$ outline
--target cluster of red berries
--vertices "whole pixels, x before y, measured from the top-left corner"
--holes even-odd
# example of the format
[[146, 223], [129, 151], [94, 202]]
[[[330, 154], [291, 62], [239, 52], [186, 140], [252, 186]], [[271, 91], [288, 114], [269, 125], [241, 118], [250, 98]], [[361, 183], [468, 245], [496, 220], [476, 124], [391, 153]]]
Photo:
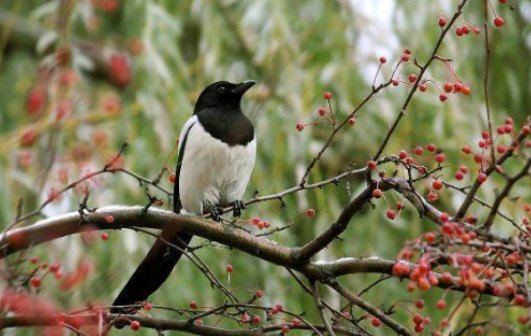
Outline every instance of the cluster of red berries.
[[64, 276], [61, 270], [61, 265], [58, 261], [51, 264], [46, 263], [48, 262], [43, 262], [39, 264], [39, 258], [36, 256], [32, 256], [29, 260], [30, 263], [34, 265], [38, 265], [37, 269], [45, 273], [38, 275], [36, 271], [35, 274], [30, 280], [30, 284], [33, 288], [37, 288], [41, 287], [43, 279], [49, 274], [53, 274], [56, 279], [60, 279]]
[[448, 99], [448, 95], [446, 94], [453, 93], [461, 93], [465, 95], [470, 95], [471, 91], [472, 91], [470, 87], [466, 85], [464, 85], [461, 81], [457, 81], [453, 83], [448, 82], [443, 85], [443, 87], [444, 93], [439, 94], [439, 99], [442, 103]]
[[253, 225], [255, 225], [258, 229], [263, 230], [261, 229], [266, 229], [270, 227], [270, 223], [267, 221], [263, 220], [259, 217], [255, 216], [257, 217], [254, 217], [249, 221], [248, 222]]
[[444, 237], [458, 239], [465, 244], [476, 238], [476, 234], [474, 231], [466, 232], [460, 224], [456, 222], [452, 222], [447, 220], [442, 222], [441, 229], [442, 233]]
[[425, 317], [419, 314], [414, 314], [412, 317], [413, 322], [415, 323], [415, 327], [414, 330], [418, 333], [422, 333], [424, 329], [424, 325], [427, 324], [431, 324], [431, 320], [429, 317]]
[[471, 28], [467, 25], [462, 25], [464, 26], [458, 27], [456, 29], [455, 34], [459, 37], [466, 35], [469, 35], [471, 31], [474, 35], [479, 35], [481, 31], [479, 27], [475, 27]]

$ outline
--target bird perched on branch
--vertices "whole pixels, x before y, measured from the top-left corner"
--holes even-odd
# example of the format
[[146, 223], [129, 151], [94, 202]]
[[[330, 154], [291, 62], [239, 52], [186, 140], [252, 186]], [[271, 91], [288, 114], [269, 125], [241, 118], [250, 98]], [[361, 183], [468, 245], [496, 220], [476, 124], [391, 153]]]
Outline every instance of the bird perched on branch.
[[[192, 116], [185, 124], [180, 133], [176, 171], [177, 180], [174, 187], [174, 212], [189, 215], [201, 215], [206, 212], [210, 212], [214, 220], [221, 221], [222, 207], [232, 205], [234, 216], [239, 217], [244, 204], [241, 200], [248, 183], [255, 163], [256, 145], [253, 126], [250, 121], [243, 113], [240, 106], [241, 100], [246, 91], [254, 85], [255, 81], [248, 81], [236, 84], [225, 81], [220, 81], [207, 86], [198, 97]], [[161, 234], [125, 286], [114, 301], [113, 306], [129, 306], [146, 300], [152, 293], [158, 289], [167, 278], [187, 247], [192, 238], [190, 233], [184, 232], [173, 226], [162, 228]], [[136, 309], [115, 307], [111, 309], [111, 313], [131, 313]]]

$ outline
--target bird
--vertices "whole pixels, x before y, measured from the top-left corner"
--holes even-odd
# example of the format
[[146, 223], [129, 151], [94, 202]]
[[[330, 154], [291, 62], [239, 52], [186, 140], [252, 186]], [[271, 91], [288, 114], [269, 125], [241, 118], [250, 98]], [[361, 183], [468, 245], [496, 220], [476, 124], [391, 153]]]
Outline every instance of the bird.
[[[233, 217], [239, 217], [244, 207], [242, 197], [249, 182], [256, 158], [256, 142], [253, 124], [241, 110], [241, 101], [244, 94], [254, 85], [256, 81], [246, 81], [239, 83], [233, 83], [226, 81], [217, 81], [207, 86], [198, 97], [191, 116], [184, 125], [180, 133], [178, 145], [178, 158], [176, 168], [176, 181], [174, 186], [173, 205], [173, 212], [184, 215], [202, 215], [209, 212], [213, 220], [220, 222], [224, 207], [233, 206]], [[191, 234], [171, 225], [163, 228], [159, 236], [149, 251], [114, 301], [111, 313], [136, 313], [134, 305], [143, 302], [165, 282], [186, 249], [192, 238]], [[172, 247], [168, 243], [175, 245], [178, 249]]]

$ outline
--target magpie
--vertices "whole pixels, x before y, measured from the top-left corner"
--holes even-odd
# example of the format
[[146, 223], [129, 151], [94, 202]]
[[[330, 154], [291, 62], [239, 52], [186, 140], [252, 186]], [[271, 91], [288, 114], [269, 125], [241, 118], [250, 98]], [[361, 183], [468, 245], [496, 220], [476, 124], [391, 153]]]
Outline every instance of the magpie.
[[[186, 215], [201, 215], [210, 211], [213, 220], [220, 221], [223, 207], [232, 205], [234, 217], [240, 216], [243, 205], [241, 199], [248, 183], [254, 166], [256, 154], [256, 144], [253, 125], [241, 110], [240, 102], [244, 93], [254, 85], [255, 81], [247, 81], [240, 83], [233, 83], [226, 81], [218, 81], [207, 86], [198, 97], [192, 115], [187, 121], [182, 129], [179, 137], [177, 162], [173, 204], [174, 212]], [[192, 238], [191, 234], [180, 230], [171, 225], [162, 229], [160, 236], [114, 301], [113, 306], [131, 305], [144, 301], [161, 286], [168, 277], [190, 242]], [[111, 313], [134, 313], [136, 309], [115, 307], [111, 309]], [[172, 248], [168, 243], [175, 245], [180, 249]]]

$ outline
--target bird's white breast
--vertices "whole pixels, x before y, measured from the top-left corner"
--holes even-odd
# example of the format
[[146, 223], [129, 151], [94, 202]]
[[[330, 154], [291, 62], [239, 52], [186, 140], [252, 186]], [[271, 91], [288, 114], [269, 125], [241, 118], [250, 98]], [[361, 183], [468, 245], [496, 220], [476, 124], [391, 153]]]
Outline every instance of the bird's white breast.
[[179, 146], [183, 145], [185, 134], [189, 128], [188, 135], [186, 140], [180, 173], [178, 178], [180, 198], [183, 210], [197, 214], [202, 214], [204, 210], [216, 205], [227, 205], [242, 198], [253, 169], [256, 155], [256, 143], [255, 138], [246, 145], [237, 145], [231, 146], [211, 136], [202, 126], [196, 116], [192, 116], [184, 126], [180, 136]]

